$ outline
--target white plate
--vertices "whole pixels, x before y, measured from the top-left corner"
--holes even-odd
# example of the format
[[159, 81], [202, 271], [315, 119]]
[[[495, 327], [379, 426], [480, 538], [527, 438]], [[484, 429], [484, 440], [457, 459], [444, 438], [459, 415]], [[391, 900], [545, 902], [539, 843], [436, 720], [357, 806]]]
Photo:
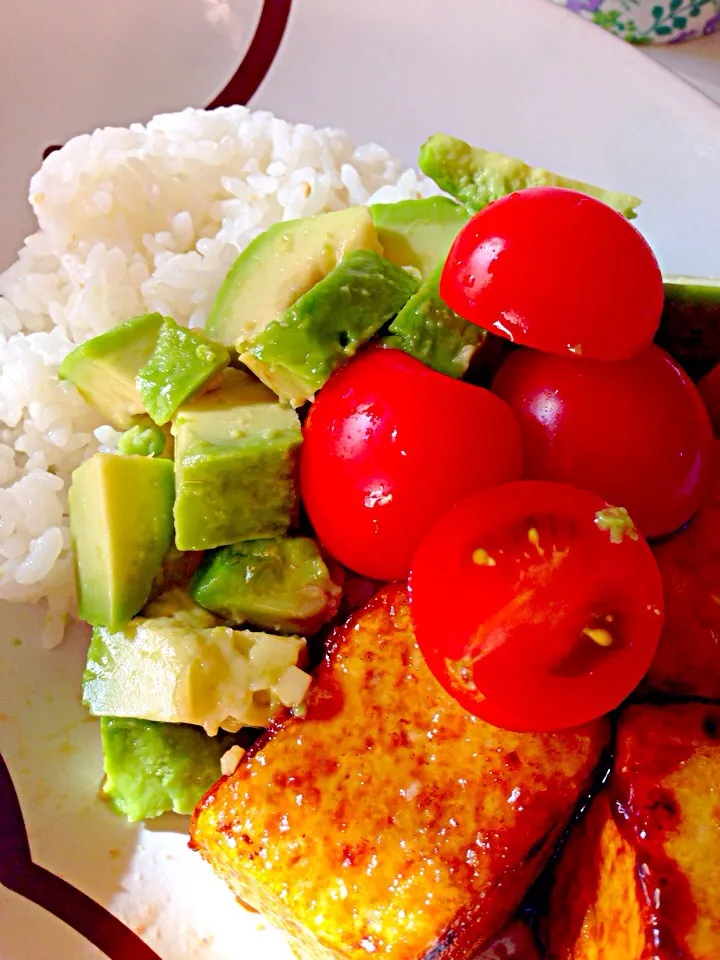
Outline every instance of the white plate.
[[[710, 102], [639, 53], [552, 4], [521, 0], [296, 0], [278, 58], [252, 102], [294, 120], [345, 126], [358, 140], [377, 139], [411, 163], [423, 138], [440, 128], [584, 179], [638, 193], [645, 199], [640, 222], [669, 271], [720, 272], [720, 114]], [[186, 850], [185, 821], [169, 817], [146, 828], [126, 826], [96, 799], [101, 770], [97, 728], [80, 707], [79, 688], [86, 636], [80, 629], [58, 650], [45, 654], [36, 642], [40, 611], [0, 605], [0, 747], [14, 779], [36, 862], [88, 894], [136, 930], [163, 960], [227, 960], [238, 956], [286, 960], [289, 954], [280, 936], [241, 909], [195, 854]], [[0, 81], [2, 242], [16, 247], [28, 225], [19, 198], [43, 148], [85, 127], [145, 118], [154, 111], [209, 101], [231, 73], [257, 22], [260, 5], [231, 0], [158, 0], [120, 5], [82, 0], [52, 5], [36, 0], [4, 0], [17, 17], [12, 43], [4, 33]], [[4, 960], [82, 960], [102, 955], [45, 911], [0, 887], [0, 957]], [[266, 0], [271, 31], [276, 31], [284, 0]], [[2, 828], [8, 820], [0, 798], [0, 858], [9, 863]], [[207, 23], [207, 10], [230, 19], [220, 26]], [[49, 58], [49, 37], [59, 42], [57, 55]], [[105, 23], [98, 7], [117, 18]]]

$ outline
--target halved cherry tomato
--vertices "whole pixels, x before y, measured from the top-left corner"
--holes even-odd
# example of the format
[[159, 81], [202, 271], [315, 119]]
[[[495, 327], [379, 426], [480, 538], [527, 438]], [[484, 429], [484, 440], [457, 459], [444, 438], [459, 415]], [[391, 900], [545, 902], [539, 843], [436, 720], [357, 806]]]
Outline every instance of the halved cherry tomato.
[[319, 538], [330, 553], [353, 571], [381, 581], [406, 578], [413, 553], [424, 532], [454, 503], [476, 490], [520, 477], [522, 468], [521, 440], [518, 426], [508, 406], [488, 390], [463, 383], [438, 373], [400, 351], [371, 346], [335, 373], [320, 391], [305, 422], [301, 467], [301, 491], [305, 508]]
[[472, 218], [456, 237], [442, 273], [439, 291], [447, 304], [464, 318], [508, 340], [548, 352], [611, 360], [629, 358], [651, 343], [660, 321], [664, 296], [661, 272], [653, 252], [643, 237], [622, 215], [600, 201], [580, 193], [556, 187], [538, 187], [519, 191], [497, 200]]
[[626, 508], [645, 537], [654, 537], [673, 532], [690, 519], [700, 506], [708, 490], [712, 435], [708, 414], [694, 384], [667, 353], [653, 345], [633, 359], [612, 363], [553, 356], [528, 350], [514, 353], [497, 374], [493, 389], [510, 404], [517, 415], [523, 431], [526, 478], [564, 481], [596, 492], [610, 502]]
[[414, 558], [409, 583], [411, 613], [420, 647], [435, 677], [464, 708], [492, 724], [516, 730], [551, 730], [585, 723], [617, 706], [636, 687], [651, 663], [663, 624], [663, 593], [660, 573], [648, 544], [637, 533], [627, 515], [594, 494], [564, 484], [524, 481], [492, 488], [467, 499], [448, 512], [424, 538]]

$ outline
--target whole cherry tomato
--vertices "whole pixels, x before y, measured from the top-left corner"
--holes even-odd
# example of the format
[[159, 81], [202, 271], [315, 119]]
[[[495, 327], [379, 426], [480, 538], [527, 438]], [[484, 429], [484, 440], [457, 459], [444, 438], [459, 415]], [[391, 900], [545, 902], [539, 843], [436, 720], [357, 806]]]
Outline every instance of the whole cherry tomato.
[[640, 233], [620, 214], [602, 202], [578, 192], [555, 187], [536, 187], [515, 192], [490, 204], [463, 227], [452, 246], [441, 277], [440, 291], [445, 302], [465, 319], [514, 342], [557, 354], [573, 354], [591, 358], [615, 360], [631, 357], [650, 344], [659, 325], [664, 299], [662, 275], [652, 250]]
[[468, 494], [522, 475], [521, 437], [515, 418], [506, 403], [487, 390], [445, 377], [398, 350], [370, 347], [336, 372], [317, 395], [305, 424], [301, 466], [301, 494], [309, 517], [321, 542], [339, 561], [356, 572], [380, 581], [406, 578], [412, 556], [421, 537], [443, 512]]
[[698, 510], [708, 490], [712, 432], [707, 412], [694, 384], [668, 354], [655, 345], [630, 360], [612, 363], [549, 355], [527, 350], [516, 351], [501, 369], [494, 382], [494, 390], [509, 403], [517, 415], [523, 430], [526, 478], [562, 481], [593, 490], [610, 502], [626, 508], [641, 531], [647, 538], [663, 535], [678, 529]]
[[560, 483], [521, 481], [486, 490], [454, 506], [425, 536], [414, 557], [409, 582], [410, 608], [418, 643], [435, 677], [463, 707], [489, 723], [515, 730], [553, 730], [587, 722], [614, 708], [636, 688], [652, 661], [663, 624], [663, 593], [660, 573], [649, 546], [636, 531], [626, 511], [610, 506], [598, 495]]

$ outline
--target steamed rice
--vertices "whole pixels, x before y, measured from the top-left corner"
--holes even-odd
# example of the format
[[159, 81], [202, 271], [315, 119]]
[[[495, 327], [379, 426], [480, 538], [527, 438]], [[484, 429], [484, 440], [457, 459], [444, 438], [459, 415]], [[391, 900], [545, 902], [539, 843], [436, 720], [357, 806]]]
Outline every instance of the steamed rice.
[[67, 489], [73, 468], [99, 448], [113, 449], [118, 437], [69, 384], [57, 380], [58, 364], [75, 345], [141, 312], [158, 311], [192, 327], [202, 327], [217, 290], [234, 259], [255, 236], [272, 223], [352, 205], [424, 196], [434, 192], [432, 186], [376, 144], [355, 147], [342, 131], [287, 124], [269, 115], [235, 107], [208, 112], [194, 109], [156, 117], [146, 126], [136, 124], [127, 129], [106, 128], [74, 139], [47, 158], [31, 182], [30, 198], [40, 229], [26, 241], [17, 262], [0, 277], [0, 600], [34, 602], [47, 597], [49, 612], [44, 640], [50, 646], [60, 641], [68, 615], [73, 613], [74, 590], [67, 509]]

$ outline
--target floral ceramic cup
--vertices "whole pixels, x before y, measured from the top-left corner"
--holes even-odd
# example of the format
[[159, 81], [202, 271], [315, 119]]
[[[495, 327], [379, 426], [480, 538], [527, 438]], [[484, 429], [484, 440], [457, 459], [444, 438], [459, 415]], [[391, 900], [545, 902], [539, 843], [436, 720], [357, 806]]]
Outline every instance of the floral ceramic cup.
[[710, 34], [720, 28], [720, 0], [636, 0], [554, 0], [630, 42], [640, 44], [663, 43], [674, 43]]

